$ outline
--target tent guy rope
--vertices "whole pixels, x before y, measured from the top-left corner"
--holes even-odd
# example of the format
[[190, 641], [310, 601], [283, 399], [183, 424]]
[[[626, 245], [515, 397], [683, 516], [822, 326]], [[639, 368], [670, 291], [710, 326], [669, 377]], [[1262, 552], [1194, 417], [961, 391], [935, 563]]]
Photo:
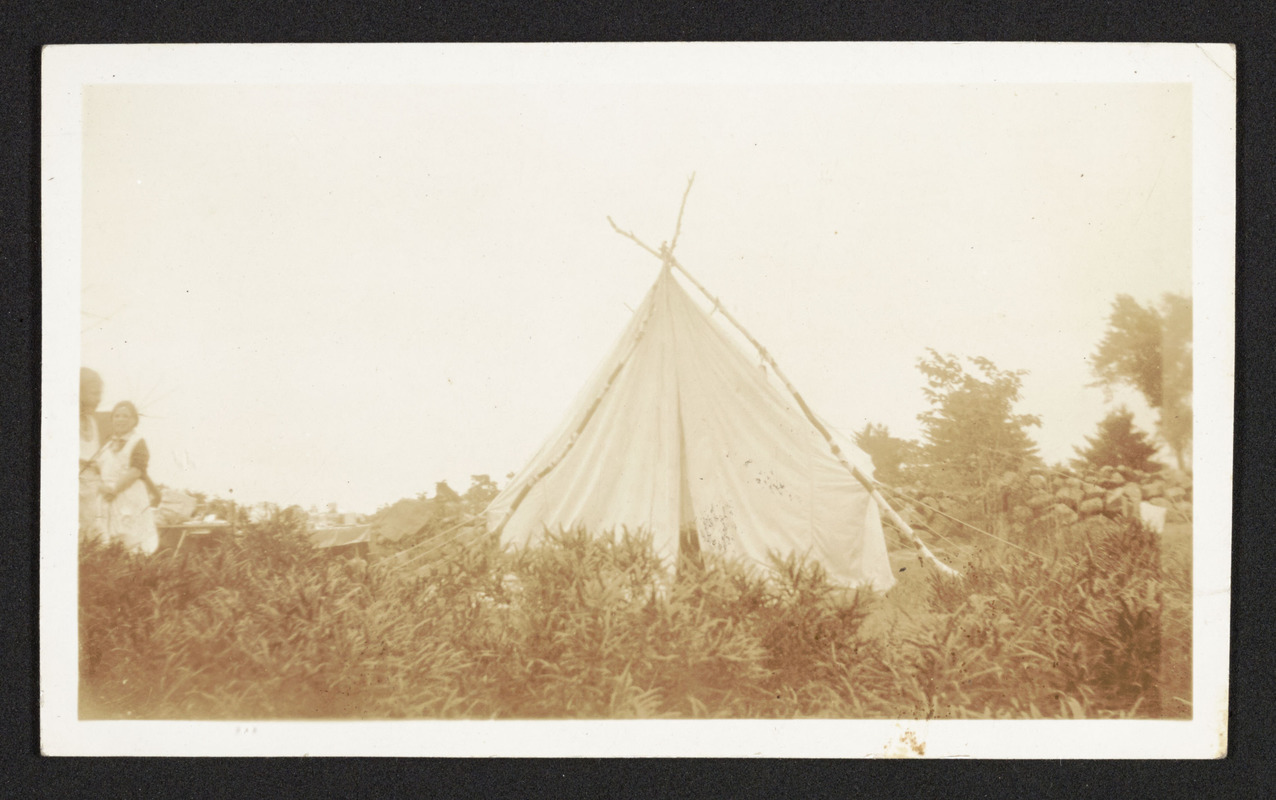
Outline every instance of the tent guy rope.
[[[461, 541], [460, 537], [442, 538], [466, 526], [473, 524], [481, 519], [481, 514], [473, 516], [465, 516], [462, 520], [440, 532], [430, 539], [396, 553], [382, 561], [378, 566], [388, 569], [397, 570], [404, 569], [410, 564], [418, 561], [429, 555], [438, 551], [450, 544]], [[474, 542], [462, 543], [468, 546]]]
[[[1036, 557], [1047, 563], [1048, 559], [1038, 553], [992, 533], [957, 518], [919, 500], [907, 496], [899, 492], [895, 491], [891, 493], [897, 498], [905, 500], [927, 509], [944, 518]], [[931, 530], [937, 535], [942, 536], [939, 532]]]

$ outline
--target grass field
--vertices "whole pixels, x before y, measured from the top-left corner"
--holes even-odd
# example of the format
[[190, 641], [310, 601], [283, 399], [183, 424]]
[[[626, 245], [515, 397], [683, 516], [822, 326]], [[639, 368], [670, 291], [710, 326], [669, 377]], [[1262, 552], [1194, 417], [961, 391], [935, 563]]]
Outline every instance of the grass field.
[[1191, 716], [1190, 530], [1173, 526], [1160, 537], [1134, 525], [1094, 520], [1034, 537], [1031, 554], [996, 542], [950, 541], [945, 557], [965, 573], [961, 582], [944, 579], [906, 550], [892, 554], [899, 584], [883, 596], [834, 588], [814, 564], [779, 560], [769, 575], [719, 560], [665, 575], [644, 538], [625, 535], [597, 539], [572, 531], [530, 550], [504, 551], [486, 540], [444, 546], [419, 575], [406, 575], [315, 551], [301, 533], [278, 522], [256, 526], [218, 548], [145, 557], [91, 544], [82, 549], [80, 587], [80, 706], [82, 718], [272, 719], [519, 718], [1039, 718], [1186, 718]]

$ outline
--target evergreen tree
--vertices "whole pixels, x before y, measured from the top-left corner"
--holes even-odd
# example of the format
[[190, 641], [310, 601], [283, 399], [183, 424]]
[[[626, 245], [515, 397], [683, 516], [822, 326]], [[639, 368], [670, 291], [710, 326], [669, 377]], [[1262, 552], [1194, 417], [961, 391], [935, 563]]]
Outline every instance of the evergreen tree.
[[1119, 385], [1129, 386], [1142, 394], [1150, 407], [1159, 412], [1158, 431], [1174, 453], [1179, 469], [1185, 469], [1192, 438], [1192, 304], [1190, 298], [1172, 294], [1165, 294], [1159, 307], [1141, 305], [1130, 296], [1121, 294], [1114, 301], [1105, 335], [1092, 357], [1092, 367], [1100, 385], [1107, 390]]
[[923, 455], [931, 468], [940, 471], [936, 477], [957, 485], [979, 486], [1009, 470], [1017, 470], [1030, 463], [1038, 463], [1037, 448], [1025, 429], [1041, 424], [1038, 416], [1014, 413], [1014, 406], [1020, 399], [1024, 371], [1002, 371], [986, 358], [979, 357], [966, 359], [977, 370], [977, 374], [968, 373], [957, 357], [928, 349], [929, 358], [919, 360], [918, 367], [927, 378], [928, 388], [923, 390], [933, 408], [917, 416], [923, 425], [925, 440]]
[[1133, 421], [1133, 412], [1124, 406], [1108, 415], [1100, 422], [1096, 436], [1086, 436], [1087, 448], [1074, 447], [1081, 459], [1075, 462], [1079, 465], [1127, 467], [1143, 471], [1154, 471], [1161, 466], [1151, 461], [1158, 448], [1149, 441], [1149, 434], [1135, 427]]
[[872, 458], [875, 478], [887, 484], [898, 484], [904, 482], [904, 470], [906, 466], [915, 464], [920, 448], [916, 442], [892, 437], [887, 426], [867, 423], [864, 429], [854, 434], [855, 444]]

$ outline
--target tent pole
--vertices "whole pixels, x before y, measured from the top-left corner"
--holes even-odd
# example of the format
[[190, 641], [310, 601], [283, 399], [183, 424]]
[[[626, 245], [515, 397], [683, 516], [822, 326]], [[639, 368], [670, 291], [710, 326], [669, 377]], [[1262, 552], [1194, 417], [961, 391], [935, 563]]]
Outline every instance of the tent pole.
[[743, 325], [722, 306], [718, 298], [714, 296], [698, 281], [669, 253], [666, 258], [676, 268], [713, 303], [715, 309], [736, 328], [757, 350], [798, 404], [806, 418], [824, 438], [834, 456], [866, 489], [882, 513], [907, 536], [923, 557], [935, 564], [942, 572], [955, 577], [961, 575], [957, 571], [940, 561], [930, 550], [911, 527], [895, 511], [861, 470], [849, 462], [827, 429], [811, 410], [770, 353], [745, 329]]
[[758, 351], [796, 401], [806, 418], [824, 438], [835, 458], [862, 484], [883, 514], [904, 533], [921, 555], [947, 575], [959, 577], [960, 573], [942, 562], [934, 555], [917, 534], [891, 507], [866, 475], [847, 460], [842, 451], [826, 428], [808, 407], [805, 401], [769, 353], [720, 302], [718, 298], [711, 293], [677, 261], [669, 247], [662, 244], [660, 250], [655, 250], [641, 241], [631, 232], [621, 230], [608, 216], [608, 221], [616, 232], [627, 237], [680, 272], [703, 294], [713, 303], [714, 309], [723, 315]]
[[533, 488], [561, 462], [578, 441], [619, 375], [629, 361], [646, 332], [647, 323], [650, 317], [652, 307], [648, 305], [647, 314], [642, 321], [628, 352], [615, 367], [609, 375], [604, 385], [575, 429], [561, 452], [547, 465], [527, 482], [511, 504], [505, 515], [493, 532], [497, 536], [501, 535], [505, 527]]

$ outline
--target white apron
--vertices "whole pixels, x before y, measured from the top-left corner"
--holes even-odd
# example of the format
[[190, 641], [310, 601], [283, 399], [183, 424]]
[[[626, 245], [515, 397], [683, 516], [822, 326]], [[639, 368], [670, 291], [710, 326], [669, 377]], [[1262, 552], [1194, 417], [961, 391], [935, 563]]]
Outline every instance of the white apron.
[[[139, 478], [106, 505], [104, 539], [108, 542], [120, 540], [125, 547], [147, 553], [153, 553], [158, 547], [158, 535], [145, 483]], [[117, 451], [117, 442], [111, 442], [98, 457], [101, 468], [103, 486], [114, 487], [129, 468], [129, 462], [134, 449], [141, 440], [135, 428], [127, 437]]]

